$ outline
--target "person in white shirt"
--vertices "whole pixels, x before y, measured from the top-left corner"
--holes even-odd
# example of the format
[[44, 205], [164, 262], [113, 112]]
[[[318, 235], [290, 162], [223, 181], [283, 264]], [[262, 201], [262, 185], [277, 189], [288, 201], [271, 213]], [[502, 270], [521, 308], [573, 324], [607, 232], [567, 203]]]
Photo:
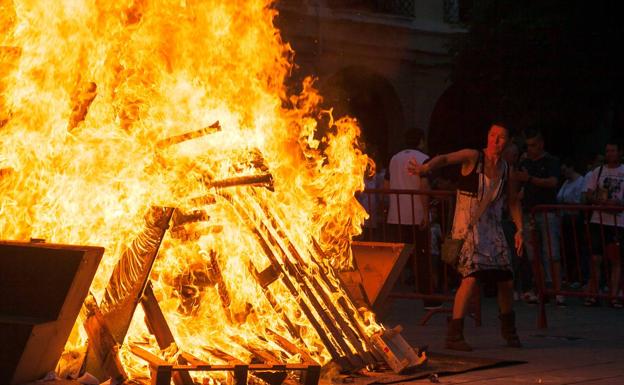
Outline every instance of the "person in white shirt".
[[[592, 253], [592, 274], [590, 278], [590, 290], [597, 294], [599, 282], [602, 257], [606, 254], [611, 263], [611, 275], [609, 285], [611, 300], [611, 306], [619, 308], [623, 306], [621, 298], [616, 298], [620, 285], [621, 267], [621, 245], [624, 233], [624, 210], [615, 211], [595, 210], [592, 215], [590, 228]], [[621, 162], [622, 150], [622, 145], [614, 141], [607, 144], [605, 150], [605, 164], [593, 170], [586, 182], [586, 196], [589, 203], [598, 205], [617, 206], [624, 206], [624, 166]], [[585, 302], [585, 306], [594, 306], [599, 304], [596, 298], [588, 298]]]
[[[385, 177], [385, 188], [396, 190], [415, 190], [426, 193], [422, 194], [390, 194], [387, 221], [390, 229], [391, 241], [409, 243], [414, 244], [414, 252], [410, 259], [413, 272], [419, 275], [415, 278], [419, 293], [431, 294], [433, 285], [429, 272], [430, 268], [429, 261], [430, 257], [429, 208], [429, 198], [426, 192], [430, 189], [428, 179], [408, 173], [408, 166], [410, 159], [423, 165], [430, 157], [424, 153], [425, 139], [424, 132], [418, 128], [412, 128], [405, 135], [404, 149], [392, 156]], [[425, 301], [425, 308], [431, 308], [441, 305], [436, 301]]]
[[[405, 141], [405, 149], [397, 153], [391, 158], [385, 178], [390, 189], [420, 190], [429, 190], [428, 179], [412, 175], [407, 172], [407, 166], [410, 159], [414, 159], [421, 164], [427, 161], [430, 157], [423, 152], [424, 142], [424, 133], [419, 129], [412, 129], [406, 134]], [[414, 195], [411, 200], [409, 194], [400, 194], [397, 199], [396, 195], [390, 195], [389, 207], [387, 219], [387, 224], [398, 225], [407, 225], [410, 231], [413, 224], [421, 227], [426, 224], [427, 220], [424, 207], [428, 204], [427, 195]]]

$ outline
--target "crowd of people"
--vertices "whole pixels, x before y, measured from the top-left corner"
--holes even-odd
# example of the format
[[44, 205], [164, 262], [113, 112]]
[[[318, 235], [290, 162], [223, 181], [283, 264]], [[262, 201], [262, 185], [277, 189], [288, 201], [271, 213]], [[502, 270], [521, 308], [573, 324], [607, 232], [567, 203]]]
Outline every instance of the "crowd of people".
[[[461, 350], [471, 350], [463, 337], [463, 318], [466, 313], [468, 300], [479, 284], [497, 288], [502, 334], [509, 346], [521, 346], [514, 326], [513, 299], [538, 303], [534, 261], [540, 261], [544, 283], [559, 293], [562, 289], [581, 290], [596, 294], [585, 299], [584, 306], [601, 306], [600, 296], [608, 298], [607, 304], [615, 308], [622, 308], [621, 273], [622, 245], [624, 238], [624, 168], [622, 162], [622, 145], [616, 141], [606, 142], [604, 156], [595, 156], [583, 168], [572, 158], [560, 159], [546, 151], [544, 136], [538, 130], [528, 130], [513, 138], [504, 122], [493, 122], [489, 130], [486, 145], [481, 149], [466, 149], [430, 158], [427, 154], [423, 131], [416, 129], [410, 130], [405, 137], [405, 149], [395, 154], [377, 178], [369, 180], [368, 188], [381, 188], [382, 177], [384, 188], [392, 190], [418, 190], [416, 194], [375, 194], [374, 207], [369, 196], [367, 210], [374, 213], [365, 225], [374, 238], [380, 240], [383, 226], [383, 240], [411, 243], [416, 245], [412, 260], [415, 274], [408, 278], [416, 282], [418, 292], [426, 293], [437, 290], [439, 279], [429, 273], [439, 271], [440, 250], [444, 237], [440, 228], [440, 216], [431, 189], [456, 190], [456, 196], [451, 238], [463, 241], [455, 268], [459, 278], [447, 340], [447, 347]], [[566, 297], [556, 294], [553, 302], [558, 306], [567, 306]], [[455, 178], [438, 170], [456, 165]], [[364, 193], [361, 200], [368, 200]]]

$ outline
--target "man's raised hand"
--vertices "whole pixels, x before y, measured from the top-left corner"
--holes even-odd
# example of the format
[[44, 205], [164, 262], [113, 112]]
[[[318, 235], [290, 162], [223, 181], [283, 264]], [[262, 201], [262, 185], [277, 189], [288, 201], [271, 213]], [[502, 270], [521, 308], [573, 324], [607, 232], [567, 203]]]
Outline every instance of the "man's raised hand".
[[410, 159], [408, 163], [407, 169], [409, 174], [417, 176], [425, 175], [427, 171], [425, 165], [418, 163], [416, 159]]

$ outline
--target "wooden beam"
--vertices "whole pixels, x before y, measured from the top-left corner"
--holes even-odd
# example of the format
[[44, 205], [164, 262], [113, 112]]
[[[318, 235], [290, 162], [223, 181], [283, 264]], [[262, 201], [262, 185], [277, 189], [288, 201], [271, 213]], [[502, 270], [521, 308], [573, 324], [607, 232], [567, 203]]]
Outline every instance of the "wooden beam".
[[[145, 318], [149, 329], [155, 337], [161, 350], [167, 349], [173, 344], [177, 345], [174, 337], [170, 329], [154, 294], [151, 282], [147, 283], [144, 294], [141, 300], [141, 304], [145, 314]], [[174, 385], [195, 385], [189, 373], [184, 371], [173, 373]], [[183, 357], [178, 357], [178, 364], [187, 364], [187, 362]]]
[[[145, 218], [145, 226], [143, 230], [123, 252], [112, 273], [104, 294], [100, 309], [100, 315], [97, 317], [99, 328], [103, 330], [104, 324], [116, 344], [123, 344], [126, 334], [135, 311], [141, 299], [159, 249], [160, 245], [173, 213], [174, 208], [160, 207], [152, 207], [148, 212]], [[93, 359], [87, 361], [86, 370], [91, 373], [103, 373], [104, 369], [101, 362]], [[106, 347], [98, 346], [99, 340], [88, 345], [87, 357], [95, 357], [91, 350], [100, 351]], [[110, 348], [111, 344], [107, 342], [106, 348]]]
[[217, 121], [209, 126], [198, 130], [187, 132], [183, 134], [171, 137], [158, 141], [156, 145], [158, 149], [163, 149], [172, 145], [184, 142], [190, 140], [208, 135], [221, 131], [220, 123]]
[[89, 295], [84, 303], [82, 312], [85, 320], [83, 325], [88, 335], [88, 340], [86, 360], [86, 367], [91, 368], [89, 372], [97, 378], [103, 381], [109, 378], [121, 383], [128, 378], [118, 355], [119, 345], [112, 335], [100, 310], [93, 295]]

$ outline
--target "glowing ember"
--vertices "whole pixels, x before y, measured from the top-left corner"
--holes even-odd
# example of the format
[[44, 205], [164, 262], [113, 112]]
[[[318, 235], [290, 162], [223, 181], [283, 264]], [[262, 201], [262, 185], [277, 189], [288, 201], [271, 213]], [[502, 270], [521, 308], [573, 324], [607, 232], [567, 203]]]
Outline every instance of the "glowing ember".
[[[350, 264], [349, 242], [366, 215], [353, 196], [361, 188], [367, 159], [357, 148], [359, 129], [352, 119], [331, 120], [322, 137], [317, 134], [320, 98], [307, 79], [300, 95], [288, 96], [283, 83], [292, 66], [293, 51], [282, 41], [272, 22], [276, 14], [268, 0], [226, 1], [222, 0], [24, 1], [0, 0], [0, 238], [19, 240], [44, 237], [48, 242], [102, 245], [107, 251], [91, 290], [99, 302], [116, 261], [144, 226], [144, 216], [151, 206], [165, 206], [199, 214], [198, 220], [174, 226], [165, 238], [151, 276], [157, 298], [180, 346], [198, 357], [215, 361], [209, 350], [217, 348], [245, 361], [252, 354], [235, 340], [264, 349], [296, 362], [273, 341], [267, 329], [289, 336], [288, 327], [264, 295], [249, 267], [262, 271], [270, 265], [248, 218], [242, 218], [229, 197], [233, 197], [256, 217], [263, 210], [272, 212], [297, 250], [314, 250], [315, 238], [334, 267]], [[331, 357], [288, 289], [279, 280], [271, 285], [271, 292], [302, 338], [295, 342], [322, 364]], [[272, 184], [272, 190], [256, 187], [228, 187], [225, 195], [214, 181], [258, 176], [261, 185]], [[144, 341], [157, 351], [138, 310], [127, 340]], [[124, 365], [135, 375], [145, 370], [124, 351]], [[85, 334], [78, 329], [70, 341], [71, 347], [83, 347]], [[304, 252], [300, 264], [319, 257], [320, 253]], [[372, 332], [380, 326], [360, 319], [360, 326]], [[214, 283], [216, 265], [223, 279]], [[221, 129], [210, 129], [217, 120]], [[222, 306], [225, 293], [228, 307]]]

